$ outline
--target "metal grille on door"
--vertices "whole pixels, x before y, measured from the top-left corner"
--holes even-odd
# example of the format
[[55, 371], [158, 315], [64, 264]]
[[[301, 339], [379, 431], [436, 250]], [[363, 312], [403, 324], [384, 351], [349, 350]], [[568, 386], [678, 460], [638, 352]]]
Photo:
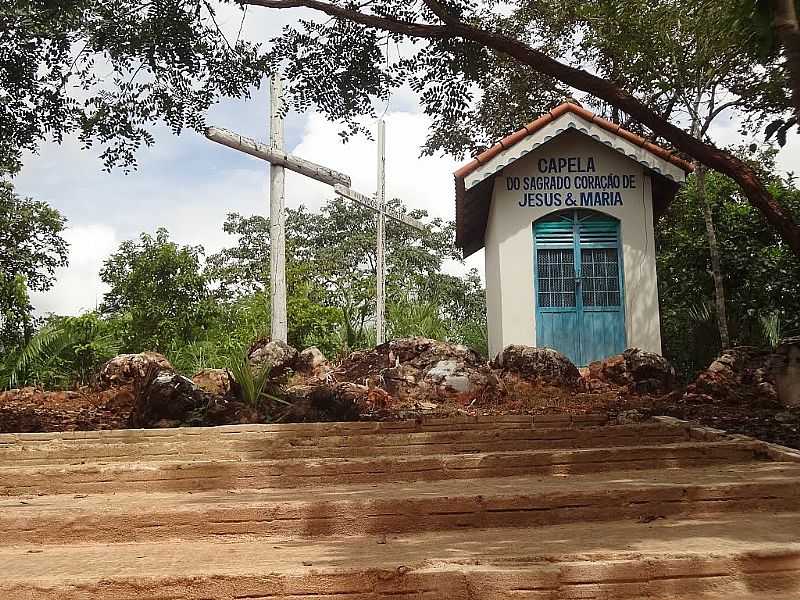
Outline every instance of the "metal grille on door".
[[579, 366], [623, 350], [625, 343], [622, 278], [619, 239], [619, 222], [609, 216], [591, 211], [567, 211], [553, 214], [536, 222], [534, 228], [537, 345], [553, 347], [565, 354]]

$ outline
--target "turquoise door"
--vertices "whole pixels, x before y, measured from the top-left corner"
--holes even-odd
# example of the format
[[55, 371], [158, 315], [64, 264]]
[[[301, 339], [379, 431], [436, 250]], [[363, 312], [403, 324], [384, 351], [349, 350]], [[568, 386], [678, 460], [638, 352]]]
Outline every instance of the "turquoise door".
[[624, 295], [618, 221], [601, 213], [589, 211], [566, 211], [549, 215], [533, 224], [534, 250], [537, 345], [557, 349], [579, 366], [622, 352], [625, 348]]

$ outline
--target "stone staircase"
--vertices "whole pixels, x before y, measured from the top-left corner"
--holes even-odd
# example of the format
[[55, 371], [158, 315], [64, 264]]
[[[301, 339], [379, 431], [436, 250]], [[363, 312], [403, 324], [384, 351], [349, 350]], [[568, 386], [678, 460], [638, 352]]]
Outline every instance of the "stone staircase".
[[290, 600], [689, 599], [797, 600], [800, 596], [800, 453], [666, 419], [640, 424], [614, 425], [600, 414], [433, 419], [386, 423], [342, 423], [0, 435], [0, 599], [228, 600]]

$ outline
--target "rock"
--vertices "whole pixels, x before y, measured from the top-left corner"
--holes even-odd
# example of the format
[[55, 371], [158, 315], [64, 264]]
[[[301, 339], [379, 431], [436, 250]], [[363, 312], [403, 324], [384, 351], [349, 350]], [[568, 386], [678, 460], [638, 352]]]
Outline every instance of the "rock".
[[617, 425], [626, 425], [640, 423], [648, 418], [639, 411], [635, 410], [628, 410], [621, 413], [617, 415]]
[[138, 383], [135, 387], [135, 404], [129, 420], [129, 425], [133, 427], [150, 427], [160, 422], [183, 423], [193, 419], [192, 413], [207, 408], [211, 400], [210, 396], [194, 384], [191, 380], [172, 371], [154, 371], [149, 378]]
[[322, 383], [311, 385], [303, 385], [293, 386], [287, 389], [285, 398], [291, 405], [283, 420], [290, 422], [350, 421], [360, 420], [362, 414], [374, 413], [384, 409], [391, 403], [391, 398], [383, 389], [347, 382], [341, 382], [331, 385]]
[[675, 384], [675, 371], [671, 364], [661, 355], [636, 348], [626, 349], [622, 354], [612, 356], [603, 360], [590, 363], [587, 376], [585, 376], [586, 386], [589, 390], [597, 389], [595, 382], [600, 382], [613, 386], [621, 387], [638, 394], [665, 394], [672, 390]]
[[297, 372], [310, 377], [317, 377], [330, 370], [330, 366], [324, 354], [317, 348], [313, 346], [301, 351], [295, 361], [295, 369]]
[[432, 411], [437, 410], [439, 406], [435, 403], [427, 401], [419, 401], [415, 408], [416, 408], [420, 411]]
[[99, 374], [98, 382], [101, 389], [105, 389], [133, 384], [146, 378], [148, 370], [174, 371], [173, 367], [164, 355], [154, 352], [145, 352], [137, 354], [125, 354], [114, 357], [102, 366]]
[[262, 369], [268, 366], [270, 369], [270, 379], [279, 378], [285, 375], [291, 370], [295, 370], [295, 362], [298, 356], [298, 351], [294, 348], [283, 341], [263, 339], [254, 343], [250, 348], [248, 352], [248, 363], [252, 369]]
[[413, 403], [459, 399], [480, 394], [489, 386], [496, 385], [496, 380], [486, 364], [477, 353], [465, 346], [424, 338], [403, 338], [390, 341], [369, 351], [354, 352], [332, 371], [331, 375], [338, 381], [346, 381], [384, 390], [394, 399]]
[[457, 392], [468, 393], [473, 390], [473, 383], [466, 375], [452, 375], [444, 378], [442, 385], [446, 388], [454, 390]]
[[790, 407], [800, 407], [800, 337], [781, 341], [775, 352], [776, 357], [774, 369], [775, 386], [778, 398], [783, 405]]
[[754, 406], [775, 404], [779, 398], [776, 386], [776, 376], [784, 371], [787, 363], [786, 357], [790, 353], [782, 354], [774, 353], [770, 350], [761, 348], [743, 346], [727, 349], [704, 370], [697, 377], [687, 388], [683, 398], [685, 402], [697, 403], [707, 401], [718, 403], [746, 403]]
[[241, 402], [223, 397], [212, 398], [205, 411], [204, 420], [204, 425], [222, 425], [229, 424], [250, 423], [259, 421], [257, 411], [251, 410]]
[[527, 382], [570, 387], [576, 386], [580, 379], [580, 374], [577, 368], [566, 356], [551, 348], [540, 348], [521, 345], [509, 345], [495, 357], [489, 366], [500, 371], [504, 375], [511, 374]]
[[232, 377], [227, 369], [204, 369], [196, 373], [192, 378], [192, 382], [198, 387], [204, 391], [217, 396], [225, 396], [229, 394], [232, 388]]
[[464, 393], [471, 391], [472, 387], [472, 383], [469, 377], [463, 373], [464, 369], [464, 365], [456, 360], [443, 360], [437, 362], [434, 366], [427, 371], [426, 378], [429, 380], [454, 391]]

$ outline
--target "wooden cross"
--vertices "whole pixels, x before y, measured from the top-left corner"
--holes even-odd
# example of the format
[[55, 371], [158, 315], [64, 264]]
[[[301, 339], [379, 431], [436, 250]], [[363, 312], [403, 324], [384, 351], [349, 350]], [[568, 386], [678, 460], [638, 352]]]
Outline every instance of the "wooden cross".
[[387, 209], [385, 205], [385, 125], [382, 119], [378, 124], [377, 181], [377, 189], [374, 199], [364, 195], [340, 184], [334, 186], [335, 193], [357, 202], [377, 212], [376, 259], [376, 340], [377, 346], [385, 342], [385, 218], [388, 217], [406, 225], [421, 231], [425, 231], [425, 225], [409, 216]]
[[[280, 112], [280, 106], [272, 103], [272, 132], [281, 131], [279, 136], [272, 135], [272, 145], [266, 145], [222, 128], [208, 127], [205, 134], [208, 139], [268, 162], [271, 166], [271, 201], [270, 208], [271, 230], [271, 273], [272, 338], [286, 341], [287, 333], [285, 271], [285, 236], [283, 180], [283, 169], [285, 168], [334, 187], [336, 193], [371, 209], [377, 213], [376, 281], [376, 342], [381, 345], [385, 340], [385, 217], [390, 218], [421, 231], [427, 229], [423, 223], [404, 214], [387, 209], [385, 205], [385, 126], [383, 120], [379, 121], [378, 132], [378, 189], [373, 199], [350, 188], [351, 181], [348, 176], [334, 170], [286, 153], [283, 148], [282, 123], [276, 123], [274, 116]], [[280, 98], [279, 86], [276, 94], [273, 85], [272, 96]]]

